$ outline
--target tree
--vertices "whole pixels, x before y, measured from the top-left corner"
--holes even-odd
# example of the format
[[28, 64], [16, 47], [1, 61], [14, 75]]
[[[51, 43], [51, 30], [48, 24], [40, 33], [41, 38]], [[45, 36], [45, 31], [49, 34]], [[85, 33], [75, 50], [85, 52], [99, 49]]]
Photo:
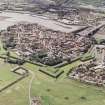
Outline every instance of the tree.
[[8, 61], [10, 58], [10, 52], [8, 50], [6, 53], [6, 57], [5, 62], [9, 62]]

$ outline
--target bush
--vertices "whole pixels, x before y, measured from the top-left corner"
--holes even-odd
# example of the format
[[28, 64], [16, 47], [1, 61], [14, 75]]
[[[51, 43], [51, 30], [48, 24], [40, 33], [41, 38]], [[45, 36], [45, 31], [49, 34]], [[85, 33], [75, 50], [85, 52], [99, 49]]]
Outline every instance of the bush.
[[23, 65], [25, 62], [25, 60], [17, 59], [10, 58], [12, 59], [8, 59], [7, 62], [13, 64]]
[[99, 44], [105, 44], [105, 39], [101, 39]]

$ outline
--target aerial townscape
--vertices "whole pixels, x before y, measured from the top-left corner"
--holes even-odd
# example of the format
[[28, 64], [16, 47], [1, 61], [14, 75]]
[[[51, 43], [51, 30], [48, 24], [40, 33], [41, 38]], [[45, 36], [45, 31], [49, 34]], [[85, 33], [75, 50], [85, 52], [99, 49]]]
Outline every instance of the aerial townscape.
[[0, 0], [0, 105], [105, 105], [105, 1], [103, 0], [40, 0]]

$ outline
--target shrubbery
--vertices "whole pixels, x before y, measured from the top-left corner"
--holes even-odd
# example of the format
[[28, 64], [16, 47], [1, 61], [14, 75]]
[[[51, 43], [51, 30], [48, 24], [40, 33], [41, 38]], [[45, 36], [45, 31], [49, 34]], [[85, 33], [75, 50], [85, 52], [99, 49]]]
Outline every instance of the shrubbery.
[[32, 61], [40, 62], [40, 63], [51, 66], [58, 65], [56, 64], [62, 63], [63, 59], [60, 57], [47, 57], [47, 54], [44, 52], [38, 52], [40, 53], [32, 54], [29, 59]]

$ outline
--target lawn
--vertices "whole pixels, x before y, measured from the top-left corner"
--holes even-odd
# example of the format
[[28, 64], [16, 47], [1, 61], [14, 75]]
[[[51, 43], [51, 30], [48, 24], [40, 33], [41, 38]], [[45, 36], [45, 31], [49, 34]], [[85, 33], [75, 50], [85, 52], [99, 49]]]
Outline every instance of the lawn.
[[12, 69], [16, 66], [5, 63], [4, 62], [1, 58], [0, 61], [0, 89], [4, 87], [14, 81], [18, 79], [19, 78], [21, 77], [17, 75], [12, 72], [11, 73], [11, 69]]
[[[53, 79], [50, 77], [46, 75], [41, 73], [38, 71], [38, 67], [35, 67], [29, 64], [24, 65], [29, 69], [33, 70], [35, 73], [35, 79], [32, 86], [32, 91], [31, 91], [32, 96], [40, 96], [42, 97], [42, 101], [44, 104], [45, 105], [104, 105], [105, 103], [105, 90], [104, 88], [100, 88], [90, 85], [83, 84], [73, 80], [67, 79], [66, 76], [62, 76], [58, 79]], [[78, 65], [81, 62], [79, 61], [76, 62], [70, 65], [65, 66], [62, 68], [61, 69], [65, 70], [65, 74], [68, 70], [74, 66]], [[100, 102], [101, 100], [101, 104]]]
[[[26, 91], [29, 89], [28, 88], [28, 84], [26, 85], [27, 84], [25, 83], [29, 83], [30, 77], [25, 79], [24, 79], [20, 81], [12, 86], [6, 89], [2, 92], [0, 92], [0, 105], [27, 105], [28, 101], [28, 95]], [[16, 65], [12, 65], [7, 63], [4, 63], [3, 59], [0, 59], [0, 89], [1, 89], [3, 88], [9, 84], [10, 84], [16, 80], [22, 76], [20, 76], [10, 71], [15, 67], [16, 67]], [[26, 86], [24, 87], [24, 83]], [[26, 93], [25, 95], [25, 91]], [[27, 99], [25, 98], [27, 97]]]

